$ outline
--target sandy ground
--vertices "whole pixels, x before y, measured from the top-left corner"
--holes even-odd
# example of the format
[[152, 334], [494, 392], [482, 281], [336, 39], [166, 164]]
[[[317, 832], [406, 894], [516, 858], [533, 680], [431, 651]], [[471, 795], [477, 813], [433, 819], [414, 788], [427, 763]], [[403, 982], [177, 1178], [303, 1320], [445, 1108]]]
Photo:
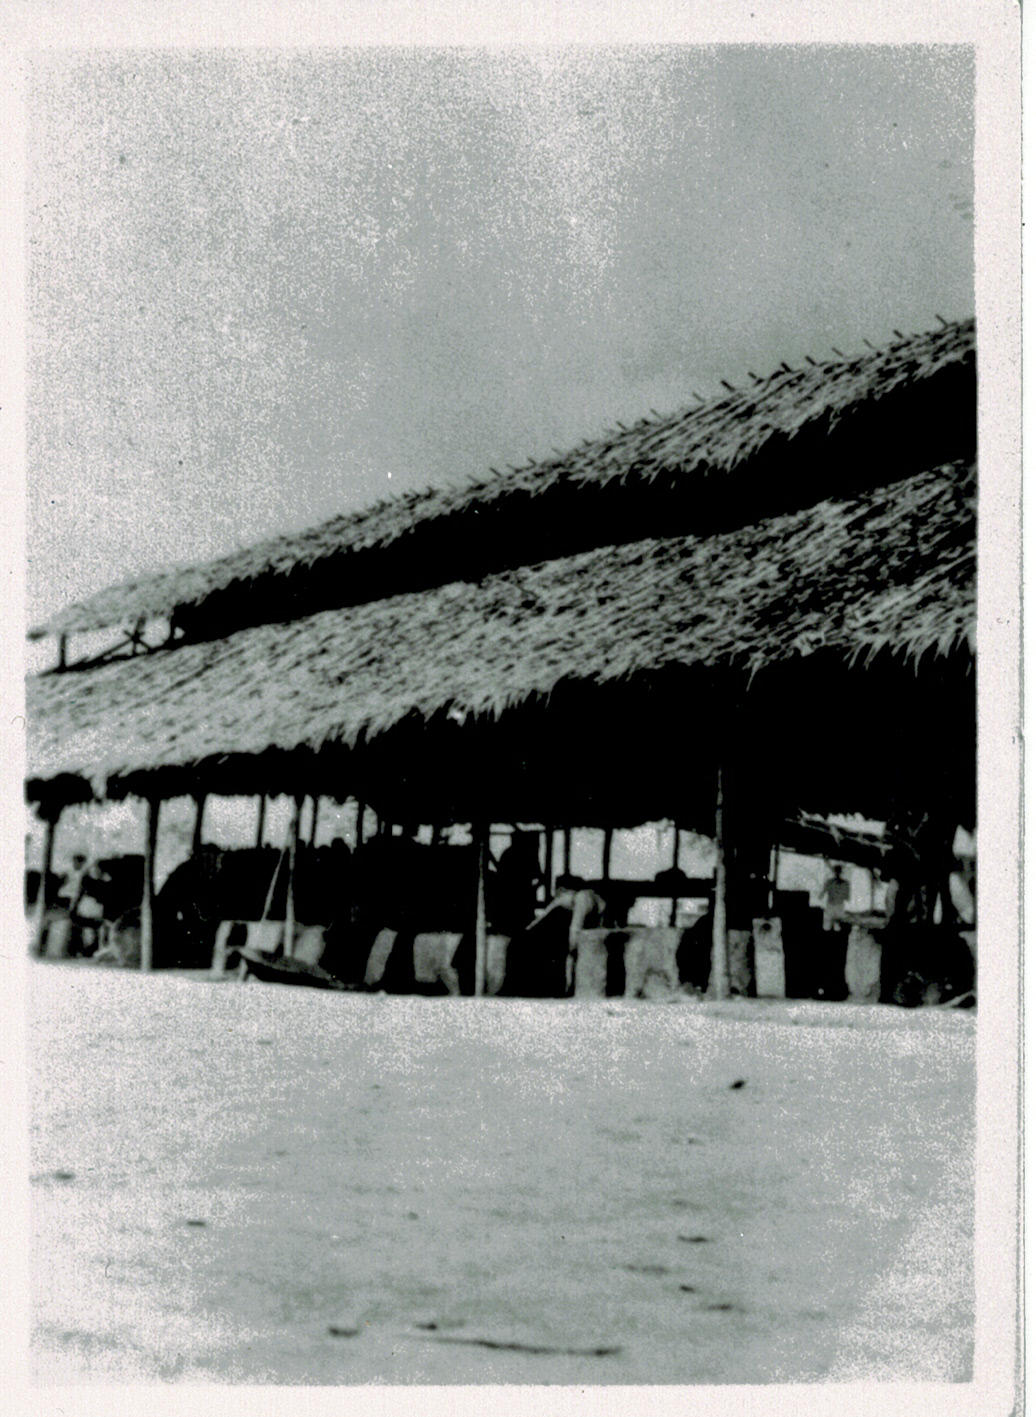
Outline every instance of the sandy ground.
[[967, 1380], [972, 1369], [973, 1016], [848, 1005], [650, 1003], [387, 998], [38, 963], [30, 966], [35, 1380], [303, 1383], [745, 1383], [861, 1378]]

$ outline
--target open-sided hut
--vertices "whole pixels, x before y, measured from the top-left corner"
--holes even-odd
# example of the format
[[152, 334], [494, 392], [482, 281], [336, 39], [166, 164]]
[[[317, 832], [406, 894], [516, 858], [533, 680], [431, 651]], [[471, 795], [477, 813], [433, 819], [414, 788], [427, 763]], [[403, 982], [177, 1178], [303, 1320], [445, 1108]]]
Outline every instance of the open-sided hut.
[[[290, 792], [356, 796], [396, 822], [517, 820], [621, 826], [666, 816], [712, 834], [720, 779], [727, 826], [729, 923], [759, 912], [760, 879], [774, 824], [792, 811], [856, 811], [923, 824], [934, 843], [974, 820], [975, 733], [974, 706], [976, 419], [974, 323], [897, 341], [890, 349], [773, 376], [688, 411], [621, 429], [563, 456], [458, 488], [430, 490], [199, 566], [115, 587], [67, 609], [30, 633], [60, 637], [60, 668], [29, 681], [29, 797], [52, 819], [62, 805], [101, 796]], [[120, 627], [127, 637], [100, 661], [74, 663], [75, 635]], [[148, 644], [151, 621], [169, 627], [162, 644]]]

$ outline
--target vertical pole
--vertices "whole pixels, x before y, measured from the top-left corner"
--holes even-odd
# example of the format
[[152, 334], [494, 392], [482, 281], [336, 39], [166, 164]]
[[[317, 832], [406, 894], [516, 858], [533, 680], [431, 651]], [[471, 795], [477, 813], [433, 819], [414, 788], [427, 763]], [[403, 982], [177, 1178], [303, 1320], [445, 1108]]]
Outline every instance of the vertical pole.
[[44, 818], [44, 833], [40, 882], [35, 905], [33, 937], [33, 953], [39, 957], [44, 952], [49, 901], [48, 896], [48, 882], [52, 864], [54, 837], [59, 814], [53, 815], [48, 811]]
[[488, 823], [481, 821], [474, 825], [474, 833], [476, 841], [478, 870], [476, 900], [475, 933], [475, 970], [474, 993], [476, 997], [484, 996], [486, 977], [487, 942], [486, 881], [489, 830]]
[[602, 878], [607, 881], [610, 878], [613, 830], [610, 826], [605, 828], [604, 833], [604, 840], [602, 870]]
[[356, 811], [356, 824], [355, 828], [356, 848], [360, 848], [363, 844], [364, 840], [364, 823], [366, 811], [366, 804], [361, 800], [357, 800]]
[[726, 915], [726, 871], [724, 851], [723, 766], [717, 766], [715, 830], [716, 856], [711, 963], [709, 993], [715, 999], [725, 999], [730, 997]]
[[[674, 820], [674, 837], [671, 869], [675, 874], [679, 869], [679, 860], [681, 828]], [[670, 908], [669, 923], [670, 927], [675, 926], [678, 900], [674, 889], [674, 895], [671, 901]]]
[[265, 830], [267, 807], [267, 799], [265, 793], [259, 796], [256, 841], [256, 848], [262, 848]]
[[314, 794], [312, 798], [312, 812], [309, 839], [309, 845], [311, 848], [315, 847], [320, 803], [320, 795]]
[[58, 639], [58, 670], [64, 670], [67, 666], [67, 634], [61, 634]]
[[555, 826], [549, 824], [545, 829], [545, 856], [543, 876], [543, 882], [545, 890], [546, 903], [549, 903], [553, 895], [554, 874], [553, 869]]
[[202, 845], [203, 822], [208, 793], [201, 793], [196, 799], [196, 812], [193, 831], [192, 844], [192, 855], [197, 853]]
[[572, 827], [565, 826], [563, 836], [563, 873], [566, 877], [571, 875]]
[[289, 829], [288, 850], [288, 872], [286, 896], [283, 954], [289, 958], [293, 956], [295, 928], [294, 899], [294, 876], [301, 814], [302, 798], [296, 795]]
[[277, 883], [283, 863], [284, 853], [282, 852], [278, 858], [267, 892], [261, 918], [262, 922], [267, 922], [271, 912]]
[[146, 802], [146, 825], [144, 858], [143, 862], [144, 876], [141, 906], [140, 931], [140, 972], [151, 972], [153, 963], [154, 927], [154, 865], [160, 807], [160, 799], [148, 798]]

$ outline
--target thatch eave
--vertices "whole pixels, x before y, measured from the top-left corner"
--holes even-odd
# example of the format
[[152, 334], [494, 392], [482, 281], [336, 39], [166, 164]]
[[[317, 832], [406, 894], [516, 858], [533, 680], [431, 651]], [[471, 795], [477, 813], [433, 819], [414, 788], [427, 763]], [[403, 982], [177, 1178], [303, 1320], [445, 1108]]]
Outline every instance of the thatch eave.
[[[351, 752], [339, 746], [218, 755], [180, 765], [136, 769], [95, 782], [98, 798], [167, 797], [208, 792], [231, 796], [261, 793], [360, 798], [389, 821], [537, 820], [588, 826], [630, 826], [678, 813], [685, 828], [710, 834], [717, 762], [723, 749], [764, 795], [758, 808], [888, 815], [900, 800], [933, 801], [937, 793], [956, 801], [961, 822], [973, 820], [974, 790], [968, 748], [974, 737], [974, 685], [966, 662], [943, 658], [920, 677], [885, 655], [860, 677], [835, 656], [820, 654], [797, 665], [770, 666], [745, 694], [742, 679], [695, 668], [600, 685], [570, 680], [513, 706], [496, 718], [472, 713], [460, 724], [440, 713], [429, 719], [415, 710], [383, 734], [359, 741]], [[81, 780], [31, 782], [29, 796], [46, 810], [91, 797]]]
[[146, 784], [234, 777], [263, 780], [262, 762], [351, 761], [376, 753], [378, 741], [411, 725], [451, 724], [468, 732], [568, 692], [568, 684], [615, 691], [691, 673], [746, 682], [777, 667], [807, 671], [811, 683], [831, 668], [899, 662], [918, 678], [938, 675], [940, 662], [967, 676], [975, 613], [973, 467], [954, 463], [846, 502], [834, 501], [710, 538], [672, 537], [614, 546], [486, 578], [478, 587], [460, 581], [428, 591], [316, 614], [302, 621], [243, 629], [221, 641], [179, 645], [96, 669], [45, 674], [29, 682], [30, 795], [42, 799], [52, 782], [80, 779], [105, 792], [143, 789]]
[[684, 533], [704, 538], [833, 497], [852, 498], [894, 478], [905, 478], [944, 462], [973, 459], [977, 435], [973, 320], [858, 358], [787, 373], [671, 417], [650, 419], [514, 473], [403, 496], [299, 534], [280, 536], [217, 561], [112, 587], [32, 628], [31, 636], [80, 633], [149, 618], [169, 618], [189, 639], [220, 638], [238, 628], [434, 588], [448, 579], [473, 581], [524, 565], [560, 559], [600, 546]]

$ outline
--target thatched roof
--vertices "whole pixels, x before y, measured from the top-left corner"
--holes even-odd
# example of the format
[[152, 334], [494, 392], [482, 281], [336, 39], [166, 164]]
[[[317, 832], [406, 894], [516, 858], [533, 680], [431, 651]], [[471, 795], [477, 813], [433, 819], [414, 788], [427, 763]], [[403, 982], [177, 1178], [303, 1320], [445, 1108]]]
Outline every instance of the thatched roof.
[[30, 632], [33, 637], [94, 630], [150, 618], [169, 618], [190, 639], [217, 639], [242, 626], [298, 619], [329, 608], [382, 599], [571, 555], [597, 547], [677, 535], [712, 536], [765, 518], [810, 507], [825, 497], [847, 497], [951, 461], [973, 460], [976, 440], [975, 329], [970, 321], [903, 340], [886, 350], [776, 374], [698, 407], [612, 432], [569, 453], [461, 487], [430, 490], [386, 501], [360, 514], [341, 516], [311, 531], [274, 538], [211, 563], [126, 582], [67, 608]]
[[182, 774], [238, 758], [250, 760], [251, 791], [263, 791], [261, 754], [359, 745], [406, 722], [496, 716], [574, 683], [607, 686], [677, 668], [755, 673], [769, 665], [793, 665], [816, 656], [844, 664], [891, 657], [918, 666], [926, 659], [969, 654], [975, 628], [975, 486], [973, 462], [966, 458], [866, 491], [700, 538], [687, 535], [645, 539], [498, 573], [477, 584], [460, 581], [359, 605], [319, 612], [292, 623], [250, 626], [216, 642], [174, 643], [164, 650], [95, 668], [42, 675], [29, 683], [29, 796], [76, 795], [75, 783], [118, 794], [157, 772], [171, 794]]
[[880, 867], [897, 846], [894, 837], [884, 831], [869, 831], [844, 823], [834, 823], [824, 817], [801, 812], [798, 817], [788, 820], [782, 824], [779, 839], [782, 848], [807, 856], [818, 856], [871, 868]]

